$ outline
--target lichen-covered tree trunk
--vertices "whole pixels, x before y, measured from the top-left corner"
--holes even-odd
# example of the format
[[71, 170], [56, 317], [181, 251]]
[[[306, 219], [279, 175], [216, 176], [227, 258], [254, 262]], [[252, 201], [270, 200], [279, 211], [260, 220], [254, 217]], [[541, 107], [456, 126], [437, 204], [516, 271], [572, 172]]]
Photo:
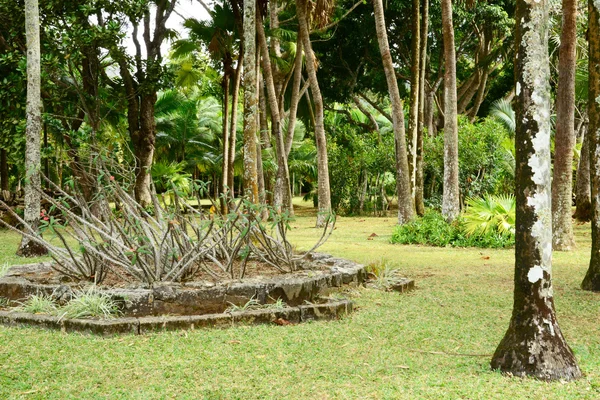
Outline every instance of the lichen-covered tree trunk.
[[259, 200], [258, 191], [257, 158], [257, 140], [258, 118], [259, 113], [257, 92], [256, 39], [256, 28], [255, 24], [256, 16], [256, 0], [244, 0], [244, 47], [245, 51], [243, 65], [244, 107], [244, 158], [243, 162], [244, 168], [243, 179], [245, 194], [251, 202], [256, 204]]
[[566, 251], [571, 250], [575, 244], [572, 226], [572, 174], [573, 152], [575, 144], [575, 85], [577, 26], [576, 20], [577, 14], [577, 0], [562, 0], [562, 28], [559, 53], [558, 74], [558, 85], [556, 101], [556, 122], [555, 145], [552, 190], [553, 240], [553, 250]]
[[573, 354], [562, 334], [555, 315], [551, 268], [552, 258], [551, 204], [550, 193], [550, 157], [551, 113], [550, 98], [548, 45], [549, 9], [548, 0], [517, 0], [516, 59], [516, 130], [515, 139], [518, 144], [516, 155], [516, 237], [513, 311], [509, 327], [492, 358], [491, 368], [516, 376], [530, 376], [545, 380], [570, 380], [579, 378], [581, 374]]
[[410, 80], [411, 84], [409, 109], [408, 138], [408, 157], [409, 169], [411, 176], [411, 193], [414, 203], [416, 198], [416, 182], [418, 130], [420, 80], [420, 53], [421, 49], [420, 42], [421, 38], [420, 21], [420, 0], [412, 0], [412, 13], [411, 22], [412, 26], [411, 55], [411, 75]]
[[425, 88], [426, 78], [427, 54], [427, 41], [429, 22], [429, 0], [423, 0], [422, 3], [420, 43], [420, 55], [419, 94], [417, 136], [416, 170], [415, 183], [415, 209], [418, 216], [423, 216], [425, 212], [424, 199], [424, 186], [423, 163], [423, 140], [425, 125], [425, 112], [426, 92]]
[[378, 42], [391, 101], [392, 109], [392, 118], [395, 141], [396, 171], [398, 206], [398, 224], [405, 224], [414, 218], [414, 208], [410, 185], [410, 172], [408, 164], [405, 133], [403, 109], [390, 51], [385, 22], [382, 0], [373, 0], [375, 23]]
[[588, 106], [589, 124], [588, 128], [589, 144], [591, 191], [592, 227], [592, 245], [590, 265], [582, 284], [582, 290], [600, 291], [600, 0], [588, 0], [588, 13], [589, 29], [588, 33], [589, 47], [589, 89]]
[[315, 112], [315, 136], [317, 152], [318, 186], [318, 212], [316, 225], [319, 227], [324, 225], [331, 211], [331, 196], [329, 178], [328, 158], [327, 151], [327, 143], [324, 126], [324, 118], [323, 101], [316, 73], [316, 60], [313, 52], [309, 34], [309, 27], [307, 13], [307, 0], [296, 0], [299, 30], [298, 33], [301, 37], [306, 59], [306, 68], [310, 84]]
[[587, 222], [591, 220], [591, 194], [590, 171], [589, 130], [584, 126], [583, 128], [584, 132], [583, 140], [580, 155], [579, 163], [576, 175], [576, 186], [575, 190], [576, 202], [576, 209], [573, 217], [582, 222]]
[[444, 51], [445, 58], [444, 63], [445, 70], [444, 77], [444, 171], [442, 207], [442, 213], [447, 221], [453, 221], [458, 215], [460, 211], [458, 153], [457, 99], [456, 82], [456, 65], [454, 31], [452, 17], [452, 4], [451, 0], [442, 0], [442, 16]]
[[[25, 202], [24, 219], [31, 229], [37, 231], [39, 225], [41, 196], [40, 192], [41, 188], [40, 176], [41, 156], [40, 142], [41, 130], [41, 117], [42, 105], [41, 101], [40, 42], [39, 11], [38, 0], [25, 0], [25, 14], [27, 57], [27, 64], [26, 141], [25, 166], [27, 179], [25, 181]], [[16, 255], [27, 257], [33, 257], [47, 254], [47, 249], [39, 244], [23, 236]]]

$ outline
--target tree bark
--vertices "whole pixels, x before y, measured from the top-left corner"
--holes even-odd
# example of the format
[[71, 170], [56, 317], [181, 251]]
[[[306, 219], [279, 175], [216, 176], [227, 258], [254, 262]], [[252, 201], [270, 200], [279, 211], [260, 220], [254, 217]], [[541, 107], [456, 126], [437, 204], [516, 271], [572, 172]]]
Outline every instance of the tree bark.
[[278, 212], [289, 211], [289, 207], [291, 203], [291, 197], [289, 173], [287, 158], [281, 123], [281, 116], [279, 113], [279, 106], [277, 92], [275, 87], [274, 80], [268, 48], [260, 14], [257, 19], [257, 26], [259, 46], [262, 57], [263, 74], [267, 90], [267, 96], [269, 103], [272, 135], [275, 139], [277, 156], [277, 163], [278, 167], [274, 192], [274, 206]]
[[444, 51], [445, 59], [444, 64], [445, 68], [444, 81], [444, 176], [442, 207], [442, 213], [447, 221], [453, 221], [458, 215], [460, 211], [459, 185], [458, 144], [457, 107], [456, 76], [456, 66], [454, 32], [452, 17], [452, 4], [451, 0], [442, 0], [442, 16]]
[[587, 222], [591, 220], [592, 210], [591, 202], [590, 161], [589, 138], [589, 132], [586, 127], [583, 127], [584, 133], [580, 156], [579, 164], [576, 176], [576, 187], [575, 191], [576, 199], [576, 209], [573, 217], [581, 222]]
[[551, 110], [550, 99], [548, 44], [549, 10], [548, 1], [532, 2], [517, 0], [516, 19], [517, 23], [516, 34], [517, 51], [515, 64], [517, 102], [516, 107], [516, 118], [517, 124], [515, 138], [517, 145], [516, 160], [516, 235], [513, 313], [509, 327], [492, 358], [491, 367], [516, 376], [530, 376], [545, 380], [570, 380], [579, 378], [581, 373], [572, 352], [562, 334], [555, 315], [551, 274], [552, 248], [550, 188], [550, 137], [551, 133], [550, 114]]
[[592, 248], [589, 268], [581, 285], [583, 290], [600, 291], [600, 5], [598, 0], [588, 0], [588, 30], [589, 49], [588, 53], [589, 59], [589, 88], [588, 107], [589, 125], [588, 129], [590, 165], [592, 222]]
[[[41, 156], [40, 145], [42, 104], [41, 99], [41, 75], [40, 66], [41, 60], [40, 43], [39, 9], [38, 0], [25, 0], [25, 14], [27, 57], [27, 64], [26, 141], [25, 166], [27, 178], [25, 182], [25, 202], [24, 219], [30, 230], [38, 231], [40, 217], [41, 197], [41, 182], [40, 178]], [[47, 254], [47, 248], [23, 236], [16, 254], [25, 257], [33, 257]]]
[[230, 75], [226, 72], [223, 77], [223, 123], [222, 131], [223, 149], [222, 171], [221, 188], [221, 192], [224, 197], [220, 200], [221, 207], [221, 211], [224, 215], [228, 213], [227, 207], [228, 189], [227, 181], [229, 174], [228, 175], [229, 161], [228, 157], [229, 155], [229, 140], [230, 136], [229, 125], [229, 101], [230, 79]]
[[408, 161], [411, 178], [411, 193], [413, 202], [415, 203], [416, 195], [416, 179], [418, 135], [419, 102], [420, 86], [420, 55], [421, 49], [420, 42], [421, 38], [420, 19], [420, 0], [412, 0], [412, 16], [411, 21], [412, 25], [411, 56], [411, 74], [410, 83], [411, 86], [410, 95], [408, 133], [408, 150], [409, 156]]
[[392, 113], [393, 127], [395, 139], [396, 169], [398, 208], [398, 224], [405, 224], [414, 218], [414, 207], [411, 193], [410, 182], [410, 172], [408, 164], [404, 123], [403, 109], [388, 42], [382, 0], [373, 0], [375, 23], [379, 48], [382, 56], [382, 60], [392, 106]]
[[233, 198], [235, 193], [234, 186], [235, 169], [234, 166], [236, 155], [237, 129], [237, 120], [239, 97], [240, 90], [244, 56], [244, 47], [242, 43], [240, 47], [240, 52], [238, 57], [237, 66], [234, 75], [234, 81], [232, 95], [231, 117], [229, 141], [228, 156], [228, 160], [229, 164], [228, 168], [227, 185], [229, 189], [230, 197]]
[[8, 166], [7, 153], [6, 149], [0, 149], [0, 191], [9, 191], [9, 183]]
[[423, 141], [425, 125], [425, 90], [427, 54], [427, 43], [429, 19], [429, 0], [423, 0], [422, 5], [420, 43], [420, 62], [419, 85], [419, 101], [418, 114], [417, 137], [416, 171], [415, 184], [415, 209], [418, 216], [423, 216], [425, 212], [424, 197], [423, 153]]
[[244, 0], [244, 45], [245, 53], [243, 62], [244, 66], [243, 76], [244, 94], [244, 171], [243, 178], [245, 194], [251, 202], [257, 204], [259, 200], [258, 191], [257, 158], [257, 135], [259, 110], [258, 105], [256, 51], [256, 0]]
[[318, 183], [318, 212], [316, 225], [319, 227], [324, 225], [328, 218], [331, 212], [331, 201], [327, 149], [327, 143], [324, 126], [324, 120], [323, 101], [316, 74], [316, 60], [312, 48], [309, 35], [309, 29], [307, 13], [307, 0], [296, 0], [298, 23], [299, 24], [298, 33], [301, 37], [306, 58], [306, 68], [311, 89], [315, 112], [315, 136], [317, 151]]
[[572, 176], [573, 152], [575, 144], [575, 123], [574, 119], [575, 109], [575, 74], [577, 57], [576, 53], [577, 31], [577, 0], [562, 0], [562, 27], [558, 68], [558, 84], [556, 102], [556, 123], [555, 146], [552, 191], [553, 249], [561, 251], [570, 251], [575, 245], [572, 224]]

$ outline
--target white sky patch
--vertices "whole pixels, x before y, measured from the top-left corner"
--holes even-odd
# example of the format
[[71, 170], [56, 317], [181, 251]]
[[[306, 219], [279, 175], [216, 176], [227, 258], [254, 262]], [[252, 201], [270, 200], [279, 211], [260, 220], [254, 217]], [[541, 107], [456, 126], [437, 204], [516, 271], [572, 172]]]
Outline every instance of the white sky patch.
[[[196, 0], [179, 0], [173, 12], [169, 18], [166, 25], [168, 29], [176, 31], [179, 35], [179, 39], [187, 38], [187, 30], [183, 26], [184, 20], [188, 18], [195, 18], [199, 20], [210, 20], [210, 16], [204, 7]], [[132, 37], [133, 28], [130, 24], [127, 28], [127, 35], [124, 44], [130, 56], [135, 54], [135, 46]], [[145, 57], [145, 48], [142, 37], [143, 29], [142, 23], [138, 31], [138, 38], [140, 41], [142, 53], [142, 57]], [[171, 43], [165, 40], [161, 47], [161, 52], [164, 58], [168, 53]], [[154, 5], [151, 9], [151, 29], [154, 30]], [[209, 1], [205, 1], [208, 7], [213, 9], [213, 2]]]

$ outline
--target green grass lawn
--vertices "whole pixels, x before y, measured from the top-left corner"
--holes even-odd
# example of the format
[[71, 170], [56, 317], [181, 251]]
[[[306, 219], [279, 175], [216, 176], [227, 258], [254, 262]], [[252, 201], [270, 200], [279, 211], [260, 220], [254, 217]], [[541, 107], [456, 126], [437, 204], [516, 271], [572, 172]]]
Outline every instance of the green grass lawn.
[[[554, 281], [557, 313], [563, 332], [576, 355], [585, 376], [580, 381], [569, 383], [549, 383], [528, 379], [510, 378], [489, 370], [490, 358], [508, 326], [512, 305], [513, 250], [458, 249], [392, 245], [388, 243], [396, 219], [392, 215], [388, 218], [340, 217], [333, 235], [320, 251], [366, 263], [386, 259], [416, 281], [416, 290], [407, 294], [388, 293], [362, 288], [353, 294], [359, 311], [339, 321], [310, 323], [291, 326], [258, 326], [107, 338], [29, 329], [0, 327], [0, 398], [65, 399], [71, 398], [198, 399], [505, 399], [600, 399], [600, 294], [587, 293], [578, 288], [588, 265], [590, 246], [589, 224], [576, 227], [578, 248], [574, 252], [554, 254]], [[321, 232], [313, 227], [316, 217], [307, 204], [298, 202], [299, 208], [291, 237], [299, 248], [308, 248]], [[0, 261], [13, 264], [21, 261], [13, 255], [19, 239], [16, 235], [0, 231]]]

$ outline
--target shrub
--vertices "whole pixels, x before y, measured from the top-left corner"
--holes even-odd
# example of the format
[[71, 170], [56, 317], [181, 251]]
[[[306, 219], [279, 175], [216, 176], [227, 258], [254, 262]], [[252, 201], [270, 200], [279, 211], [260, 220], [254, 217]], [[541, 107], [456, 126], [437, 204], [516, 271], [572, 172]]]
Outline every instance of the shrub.
[[[461, 194], [464, 198], [481, 196], [487, 193], [495, 194], [511, 192], [514, 187], [514, 160], [506, 144], [509, 134], [501, 123], [491, 118], [472, 124], [465, 116], [459, 116], [459, 182]], [[443, 187], [444, 155], [443, 134], [435, 137], [425, 137], [423, 155], [424, 153], [424, 181], [425, 197], [441, 196]]]
[[371, 263], [366, 266], [366, 270], [369, 276], [371, 284], [376, 288], [382, 290], [388, 290], [392, 286], [401, 282], [403, 278], [400, 276], [398, 266], [390, 264], [388, 260], [383, 259]]
[[429, 209], [422, 218], [419, 218], [407, 224], [397, 226], [392, 234], [391, 243], [406, 244], [420, 244], [441, 247], [451, 246], [456, 247], [504, 248], [509, 247], [514, 245], [514, 236], [509, 234], [502, 234], [495, 231], [482, 232], [469, 235], [466, 232], [464, 219], [460, 217], [452, 223], [448, 223], [440, 213]]

